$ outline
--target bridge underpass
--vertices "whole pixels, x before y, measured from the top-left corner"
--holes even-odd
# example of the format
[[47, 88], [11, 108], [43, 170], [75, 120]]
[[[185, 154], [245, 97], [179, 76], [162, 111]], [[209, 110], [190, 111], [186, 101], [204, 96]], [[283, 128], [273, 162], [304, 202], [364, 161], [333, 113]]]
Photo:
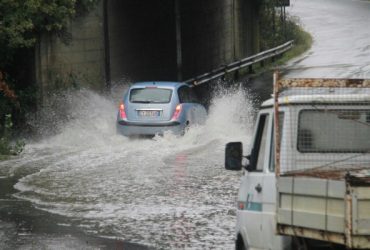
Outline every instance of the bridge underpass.
[[159, 80], [185, 80], [231, 62], [259, 52], [258, 0], [162, 0], [106, 0], [100, 2], [96, 9], [86, 16], [78, 18], [71, 23], [69, 30], [72, 38], [69, 44], [65, 44], [55, 37], [44, 35], [36, 49], [36, 58], [35, 62], [36, 80], [45, 94], [50, 89], [71, 85], [88, 86], [94, 89], [104, 89], [111, 84], [132, 81]]
[[150, 0], [137, 1], [133, 0], [115, 0], [107, 2], [107, 12], [108, 28], [106, 40], [109, 44], [108, 73], [112, 81], [117, 81], [124, 77], [135, 81], [142, 80], [183, 80], [213, 69], [219, 66], [252, 54], [258, 51], [255, 36], [257, 36], [256, 6], [253, 1], [229, 0], [185, 0], [181, 1], [165, 0], [156, 1]]
[[108, 17], [109, 51], [110, 57], [109, 68], [112, 80], [116, 81], [127, 77], [133, 80], [157, 79], [170, 80], [176, 79], [176, 38], [175, 19], [173, 1], [164, 1], [142, 0], [138, 1], [132, 0], [123, 1], [117, 0], [108, 2]]

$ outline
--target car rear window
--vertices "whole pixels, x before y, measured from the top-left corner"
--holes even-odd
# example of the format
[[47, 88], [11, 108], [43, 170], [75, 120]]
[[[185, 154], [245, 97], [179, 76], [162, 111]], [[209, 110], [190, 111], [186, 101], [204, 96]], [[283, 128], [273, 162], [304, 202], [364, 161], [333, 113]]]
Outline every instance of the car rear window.
[[172, 90], [168, 89], [160, 88], [135, 88], [130, 91], [130, 102], [137, 103], [169, 103], [171, 99], [172, 94]]

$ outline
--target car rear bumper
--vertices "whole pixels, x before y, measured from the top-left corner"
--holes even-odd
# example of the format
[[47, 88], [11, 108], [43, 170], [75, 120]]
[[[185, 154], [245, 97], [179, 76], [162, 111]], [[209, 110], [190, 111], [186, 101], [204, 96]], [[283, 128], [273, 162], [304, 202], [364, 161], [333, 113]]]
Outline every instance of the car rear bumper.
[[117, 128], [117, 132], [126, 136], [145, 135], [154, 135], [158, 134], [162, 135], [165, 131], [170, 131], [174, 133], [175, 134], [182, 134], [184, 130], [185, 126], [182, 124], [176, 121], [157, 123], [143, 123], [123, 121], [121, 120], [122, 121], [118, 121], [116, 126]]

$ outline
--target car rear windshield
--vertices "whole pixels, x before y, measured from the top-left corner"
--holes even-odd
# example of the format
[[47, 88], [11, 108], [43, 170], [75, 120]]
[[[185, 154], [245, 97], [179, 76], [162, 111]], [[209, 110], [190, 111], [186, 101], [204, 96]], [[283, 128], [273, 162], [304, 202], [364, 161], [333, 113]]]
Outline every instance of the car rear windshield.
[[171, 99], [172, 91], [173, 90], [161, 88], [135, 88], [131, 90], [130, 95], [130, 102], [137, 103], [169, 103]]
[[300, 152], [313, 152], [334, 153], [338, 152], [351, 153], [363, 153], [370, 152], [370, 110], [347, 109], [335, 110], [335, 109], [327, 110], [304, 110], [300, 112], [299, 119], [297, 147]]

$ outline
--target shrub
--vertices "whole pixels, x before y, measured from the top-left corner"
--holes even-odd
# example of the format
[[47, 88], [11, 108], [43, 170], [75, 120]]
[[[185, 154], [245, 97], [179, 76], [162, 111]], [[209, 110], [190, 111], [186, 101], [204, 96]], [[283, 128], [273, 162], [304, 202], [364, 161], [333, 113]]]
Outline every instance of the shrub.
[[[5, 155], [14, 155], [18, 154], [22, 152], [25, 145], [26, 144], [22, 141], [18, 140], [16, 142], [12, 143], [11, 139], [12, 135], [12, 129], [13, 125], [12, 121], [11, 116], [12, 115], [9, 114], [5, 115], [4, 123], [1, 127], [2, 133], [0, 137], [0, 155], [4, 156]], [[2, 156], [0, 159], [3, 158]]]

